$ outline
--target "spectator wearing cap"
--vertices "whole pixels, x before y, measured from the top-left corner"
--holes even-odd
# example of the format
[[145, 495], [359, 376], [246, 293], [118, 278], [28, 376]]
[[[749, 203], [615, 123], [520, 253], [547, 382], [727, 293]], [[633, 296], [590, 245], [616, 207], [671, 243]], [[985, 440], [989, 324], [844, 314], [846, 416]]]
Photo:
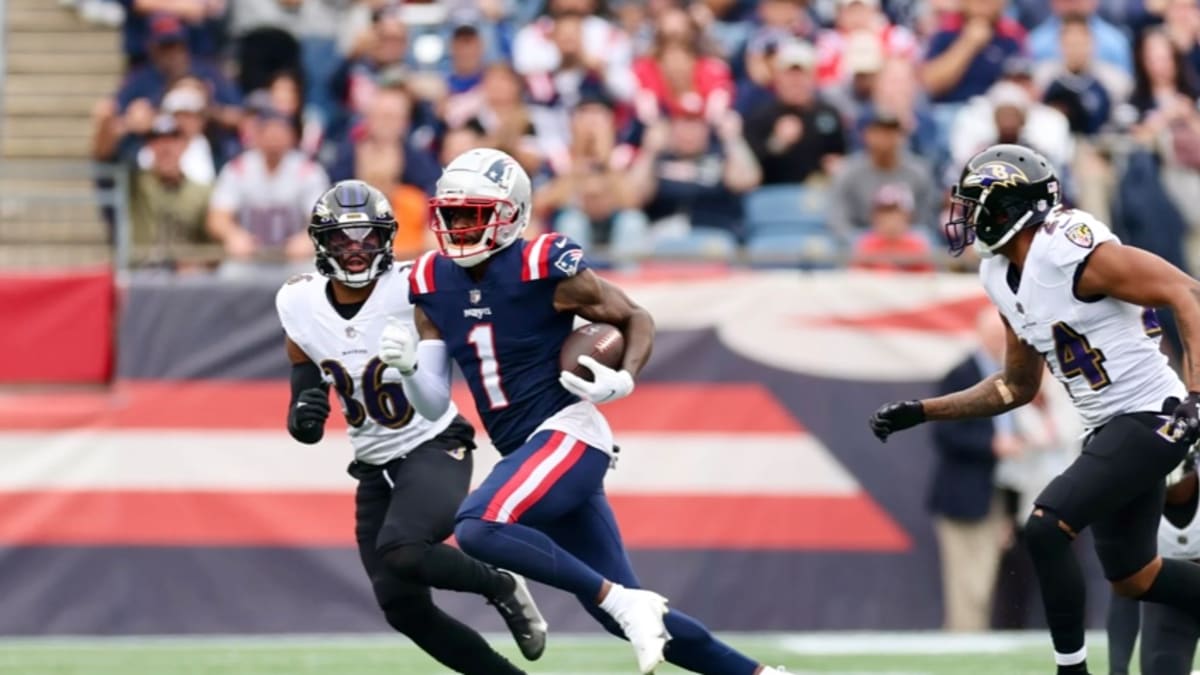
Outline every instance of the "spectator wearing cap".
[[130, 217], [132, 226], [133, 264], [146, 265], [174, 264], [181, 254], [180, 246], [208, 242], [205, 221], [211, 187], [191, 180], [184, 174], [181, 161], [187, 143], [173, 116], [164, 113], [155, 119], [147, 136], [146, 150], [149, 154], [149, 165], [135, 172], [130, 183]]
[[1094, 39], [1094, 52], [1098, 61], [1113, 65], [1128, 74], [1132, 74], [1133, 66], [1129, 37], [1119, 28], [1101, 18], [1097, 12], [1099, 0], [1049, 0], [1053, 14], [1030, 32], [1028, 45], [1030, 54], [1036, 62], [1060, 62], [1063, 58], [1061, 35], [1064, 19], [1068, 17], [1082, 18], [1086, 20]]
[[980, 150], [997, 143], [1020, 143], [1037, 149], [1062, 173], [1068, 172], [1074, 156], [1074, 143], [1070, 133], [1069, 122], [1063, 114], [1032, 97], [1029, 89], [1018, 82], [1005, 80], [997, 83], [983, 96], [977, 97], [957, 112], [951, 130], [951, 151], [955, 166], [961, 166]]
[[930, 227], [936, 222], [940, 193], [933, 181], [930, 165], [907, 150], [907, 133], [899, 117], [888, 109], [874, 108], [868, 114], [868, 123], [864, 131], [864, 150], [848, 157], [832, 183], [829, 216], [829, 227], [848, 242], [871, 225], [874, 199], [883, 186], [903, 186], [911, 202], [906, 212], [921, 226]]
[[961, 103], [986, 92], [1003, 75], [1003, 64], [1007, 59], [1024, 52], [1026, 36], [1023, 28], [1013, 20], [1003, 16], [1005, 0], [962, 0], [962, 12], [951, 18], [930, 39], [921, 78], [935, 103]]
[[122, 43], [127, 61], [127, 70], [132, 70], [146, 64], [149, 56], [148, 47], [152, 21], [157, 15], [171, 15], [177, 17], [182, 23], [186, 32], [186, 41], [192, 56], [203, 62], [209, 62], [217, 58], [221, 44], [223, 23], [229, 4], [226, 0], [117, 0], [124, 10], [124, 20], [122, 24]]
[[149, 27], [149, 64], [128, 75], [116, 95], [117, 108], [122, 115], [126, 115], [125, 126], [127, 133], [141, 134], [146, 132], [154, 117], [155, 111], [170, 84], [188, 75], [195, 77], [210, 87], [212, 101], [210, 112], [213, 123], [235, 130], [240, 119], [240, 95], [236, 88], [215, 68], [207, 64], [193, 62], [186, 43], [187, 33], [183, 24], [178, 18], [168, 15], [156, 15], [151, 19]]
[[760, 185], [761, 172], [753, 153], [743, 139], [741, 118], [729, 110], [714, 129], [708, 121], [697, 97], [693, 108], [685, 108], [668, 120], [657, 120], [644, 132], [639, 153], [629, 172], [629, 182], [638, 194], [637, 199], [652, 220], [652, 239], [657, 250], [684, 250], [691, 255], [732, 256], [741, 233], [741, 195]]
[[226, 260], [221, 270], [230, 274], [246, 273], [257, 267], [256, 263], [289, 261], [309, 263], [313, 252], [306, 228], [310, 207], [330, 185], [324, 170], [297, 149], [297, 137], [294, 120], [264, 104], [251, 110], [253, 148], [244, 152], [225, 166], [218, 175], [210, 203], [207, 225], [208, 233], [225, 248]]
[[746, 137], [761, 166], [763, 184], [801, 183], [816, 175], [831, 175], [837, 162], [845, 152], [846, 142], [841, 117], [837, 109], [817, 97], [814, 81], [815, 53], [809, 44], [797, 41], [781, 45], [775, 55], [776, 63], [772, 99], [753, 110], [747, 118]]
[[821, 31], [815, 43], [818, 63], [817, 68], [818, 85], [823, 87], [844, 83], [854, 76], [854, 59], [847, 61], [846, 56], [852, 51], [854, 36], [867, 35], [876, 41], [880, 61], [894, 59], [913, 59], [916, 55], [917, 43], [911, 32], [902, 26], [892, 25], [880, 9], [879, 0], [839, 0], [834, 28]]
[[[1114, 98], [1101, 80], [1097, 70], [1103, 68], [1116, 69], [1110, 64], [1105, 64], [1094, 61], [1092, 54], [1093, 43], [1091, 30], [1086, 20], [1080, 17], [1067, 17], [1061, 22], [1060, 39], [1063, 57], [1061, 62], [1050, 63], [1037, 74], [1043, 81], [1043, 102], [1061, 112], [1067, 117], [1072, 133], [1088, 136], [1098, 133], [1108, 121], [1112, 113]], [[1123, 76], [1119, 69], [1114, 75]], [[1124, 81], [1128, 84], [1130, 79], [1124, 76]], [[1123, 100], [1123, 96], [1115, 100]]]
[[914, 63], [899, 59], [886, 61], [875, 79], [871, 100], [873, 105], [863, 107], [855, 124], [853, 148], [862, 148], [864, 132], [876, 108], [887, 109], [898, 118], [909, 140], [909, 150], [914, 154], [923, 158], [937, 169], [948, 156], [948, 139], [931, 112], [929, 102], [921, 88]]
[[885, 55], [877, 37], [867, 32], [859, 32], [848, 37], [842, 64], [848, 75], [846, 80], [829, 86], [821, 91], [826, 100], [840, 110], [844, 120], [857, 120], [870, 104], [878, 77], [885, 63]]
[[648, 219], [638, 208], [638, 194], [625, 172], [629, 168], [617, 151], [615, 121], [612, 101], [598, 92], [592, 92], [571, 113], [571, 143], [563, 153], [550, 156], [549, 166], [553, 176], [536, 190], [534, 198], [534, 214], [540, 220], [552, 222], [554, 230], [564, 233], [586, 249], [604, 248], [615, 261], [628, 262], [648, 251]]
[[447, 95], [442, 106], [442, 118], [450, 128], [457, 128], [474, 117], [482, 102], [482, 83], [485, 71], [484, 46], [477, 28], [471, 24], [459, 24], [452, 29], [449, 41], [449, 57], [446, 75]]
[[[189, 181], [209, 187], [215, 179], [217, 166], [213, 145], [205, 135], [207, 120], [207, 91], [202, 83], [194, 78], [188, 77], [178, 81], [164, 97], [161, 107], [162, 114], [171, 116], [184, 143], [184, 149], [179, 160], [182, 173]], [[148, 144], [138, 152], [138, 166], [143, 169], [148, 169], [153, 165], [154, 154]]]
[[912, 216], [914, 207], [913, 195], [907, 185], [901, 183], [880, 185], [868, 201], [870, 229], [854, 241], [851, 267], [879, 271], [904, 272], [931, 272], [935, 270], [932, 259], [932, 251], [929, 239], [913, 230]]
[[804, 0], [761, 0], [757, 7], [757, 24], [748, 38], [745, 54], [746, 73], [750, 81], [761, 86], [767, 86], [772, 82], [774, 71], [772, 61], [780, 46], [800, 40], [811, 41], [816, 35], [818, 27], [806, 11]]
[[397, 183], [412, 186], [427, 195], [432, 195], [442, 171], [433, 154], [412, 142], [410, 132], [411, 117], [414, 103], [411, 93], [403, 87], [387, 87], [378, 90], [369, 105], [361, 123], [339, 146], [336, 161], [328, 168], [332, 180], [339, 181], [354, 178], [366, 181], [388, 194]]
[[675, 8], [662, 12], [657, 21], [653, 51], [635, 61], [633, 69], [637, 79], [640, 96], [638, 102], [640, 113], [645, 116], [645, 106], [653, 105], [657, 109], [665, 109], [669, 116], [681, 111], [681, 101], [684, 96], [699, 96], [706, 112], [716, 120], [732, 105], [735, 88], [731, 72], [724, 61], [711, 55], [698, 25], [686, 11]]

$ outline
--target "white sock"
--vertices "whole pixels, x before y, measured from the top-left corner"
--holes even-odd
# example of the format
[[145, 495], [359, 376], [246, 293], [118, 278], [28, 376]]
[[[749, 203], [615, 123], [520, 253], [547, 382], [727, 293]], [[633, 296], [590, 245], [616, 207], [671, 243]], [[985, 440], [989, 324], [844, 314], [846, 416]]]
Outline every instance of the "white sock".
[[600, 608], [611, 615], [620, 607], [623, 605], [623, 599], [625, 588], [618, 584], [612, 583], [604, 599], [600, 604]]
[[1078, 664], [1086, 661], [1087, 651], [1085, 644], [1079, 651], [1069, 654], [1062, 654], [1055, 652], [1055, 659], [1056, 665], [1063, 666], [1069, 666]]

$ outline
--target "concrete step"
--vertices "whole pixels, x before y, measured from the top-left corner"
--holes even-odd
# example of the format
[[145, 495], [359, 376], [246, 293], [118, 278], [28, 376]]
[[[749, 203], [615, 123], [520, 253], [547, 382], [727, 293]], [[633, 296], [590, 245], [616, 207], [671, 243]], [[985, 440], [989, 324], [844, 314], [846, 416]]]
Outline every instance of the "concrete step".
[[58, 95], [69, 93], [74, 96], [88, 95], [98, 99], [116, 92], [120, 80], [116, 74], [11, 74], [5, 80], [5, 96], [37, 95], [41, 94]]
[[120, 35], [117, 31], [101, 30], [80, 32], [76, 31], [12, 31], [7, 35], [8, 41], [6, 49], [12, 52], [38, 52], [50, 54], [57, 53], [91, 53], [102, 54], [121, 53]]
[[92, 243], [102, 244], [108, 242], [108, 230], [106, 225], [97, 219], [89, 221], [61, 221], [30, 223], [23, 225], [0, 223], [0, 244], [9, 245], [49, 243], [53, 242]]
[[56, 137], [25, 137], [13, 136], [6, 132], [0, 140], [0, 156], [9, 159], [25, 159], [46, 158], [79, 159], [88, 157], [90, 149], [89, 139], [85, 136], [75, 136], [62, 138]]
[[5, 118], [34, 115], [59, 116], [77, 116], [83, 120], [89, 119], [93, 108], [99, 100], [99, 96], [68, 94], [14, 94], [10, 92], [3, 97]]
[[69, 52], [59, 53], [50, 53], [34, 51], [26, 52], [10, 52], [7, 56], [7, 68], [10, 76], [21, 74], [100, 74], [118, 77], [124, 68], [124, 57], [120, 52], [104, 53]]
[[12, 137], [89, 137], [92, 133], [90, 122], [86, 119], [77, 116], [65, 117], [27, 116], [10, 116], [6, 121], [4, 127], [5, 134]]
[[32, 269], [42, 267], [59, 267], [103, 265], [112, 263], [111, 246], [98, 244], [75, 245], [56, 243], [57, 244], [15, 245], [0, 247], [0, 269]]
[[9, 10], [6, 18], [8, 29], [12, 33], [23, 31], [108, 31], [112, 29], [100, 28], [81, 20], [75, 11], [62, 8], [49, 0], [45, 1], [40, 7], [15, 7]]

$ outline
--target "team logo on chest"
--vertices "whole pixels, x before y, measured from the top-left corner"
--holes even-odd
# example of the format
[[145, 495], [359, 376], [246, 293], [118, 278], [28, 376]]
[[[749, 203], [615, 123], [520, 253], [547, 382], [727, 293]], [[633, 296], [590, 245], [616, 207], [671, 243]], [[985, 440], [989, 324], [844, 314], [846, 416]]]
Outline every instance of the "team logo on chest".
[[470, 289], [468, 292], [468, 300], [470, 304], [475, 306], [465, 308], [463, 311], [463, 317], [481, 320], [486, 317], [491, 316], [492, 312], [490, 307], [480, 307], [476, 306], [482, 301], [482, 291], [479, 289]]

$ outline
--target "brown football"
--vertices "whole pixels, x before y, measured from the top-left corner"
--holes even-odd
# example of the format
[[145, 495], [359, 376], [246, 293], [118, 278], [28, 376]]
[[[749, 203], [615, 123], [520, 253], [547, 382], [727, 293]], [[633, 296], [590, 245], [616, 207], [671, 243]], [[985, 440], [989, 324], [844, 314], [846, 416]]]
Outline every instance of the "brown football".
[[565, 340], [560, 352], [560, 369], [574, 373], [587, 381], [593, 381], [592, 371], [579, 364], [577, 360], [580, 355], [589, 355], [600, 363], [614, 369], [619, 369], [622, 364], [625, 346], [623, 336], [616, 326], [600, 323], [591, 323], [574, 330]]

